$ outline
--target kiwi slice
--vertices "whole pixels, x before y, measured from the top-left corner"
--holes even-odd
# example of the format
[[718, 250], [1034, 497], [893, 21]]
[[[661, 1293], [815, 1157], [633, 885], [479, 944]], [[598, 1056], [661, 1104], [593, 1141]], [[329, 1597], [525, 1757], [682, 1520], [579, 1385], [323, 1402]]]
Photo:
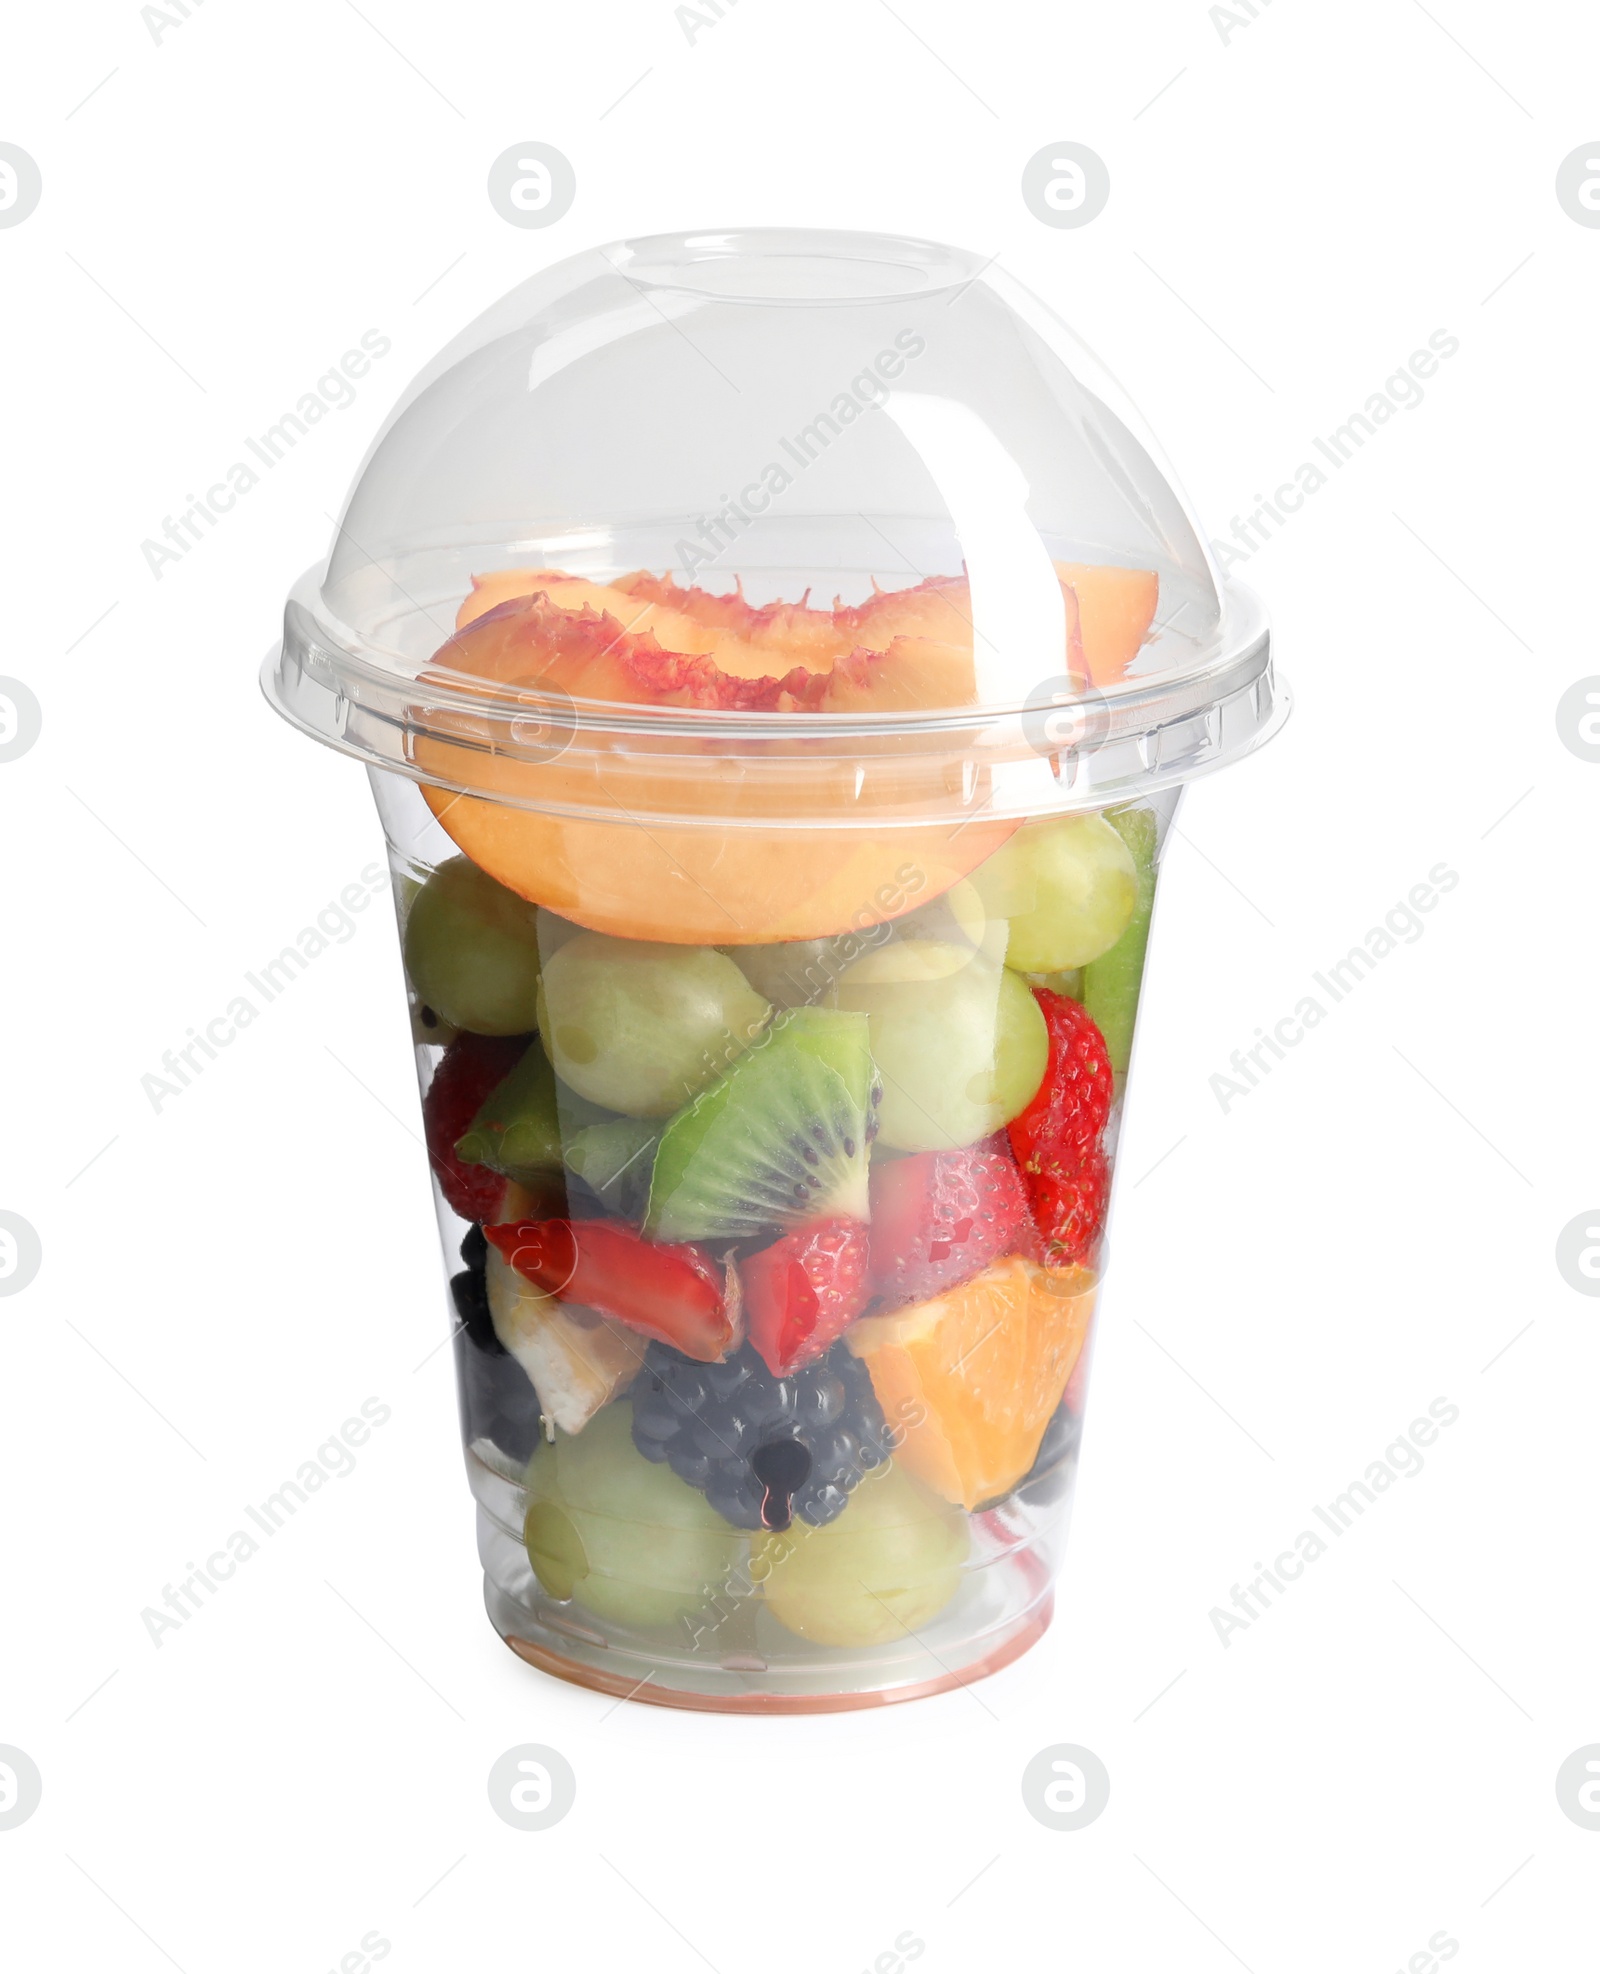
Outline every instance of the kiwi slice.
[[1153, 810], [1137, 808], [1108, 812], [1105, 819], [1121, 834], [1133, 856], [1138, 878], [1137, 900], [1131, 921], [1111, 949], [1084, 968], [1081, 999], [1103, 1034], [1114, 1071], [1121, 1075], [1128, 1071], [1154, 902], [1158, 848], [1158, 822]]
[[644, 1232], [660, 1240], [750, 1239], [831, 1216], [868, 1219], [868, 1155], [882, 1090], [871, 1060], [866, 1015], [805, 1006], [784, 1014], [722, 1077], [668, 1122], [655, 1157]]

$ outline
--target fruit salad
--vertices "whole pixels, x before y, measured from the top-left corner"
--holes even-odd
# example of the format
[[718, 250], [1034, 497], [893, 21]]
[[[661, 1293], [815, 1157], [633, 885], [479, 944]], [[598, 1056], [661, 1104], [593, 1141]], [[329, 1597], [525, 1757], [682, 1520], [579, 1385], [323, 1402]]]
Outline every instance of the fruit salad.
[[[702, 832], [667, 885], [647, 822], [575, 854], [557, 818], [423, 783], [428, 808], [458, 853], [403, 866], [404, 954], [423, 1079], [427, 1152], [456, 1268], [450, 1284], [462, 1411], [496, 1621], [526, 1657], [594, 1683], [644, 1679], [712, 1706], [740, 1688], [812, 1697], [933, 1687], [1020, 1649], [1042, 1624], [1079, 1435], [1121, 1097], [1133, 1039], [1159, 849], [1172, 798], [942, 831], [938, 857], [919, 857], [914, 831], [818, 849], [820, 831]], [[758, 607], [638, 572], [602, 583], [549, 570], [509, 570], [476, 579], [435, 669], [569, 699], [776, 714], [799, 737], [813, 715], [950, 708], [973, 700], [973, 640], [965, 579], [939, 578], [830, 610], [802, 601]], [[1151, 625], [1158, 584], [1149, 572], [1059, 564], [1070, 676], [1107, 685], [1122, 676]]]

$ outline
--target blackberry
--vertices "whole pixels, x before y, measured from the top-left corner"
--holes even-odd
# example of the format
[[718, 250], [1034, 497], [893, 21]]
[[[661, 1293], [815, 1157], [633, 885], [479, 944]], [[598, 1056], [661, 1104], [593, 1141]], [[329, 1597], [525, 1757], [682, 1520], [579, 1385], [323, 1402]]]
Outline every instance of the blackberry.
[[[457, 1322], [453, 1339], [463, 1433], [466, 1443], [488, 1438], [518, 1465], [528, 1461], [541, 1436], [540, 1405], [535, 1389], [520, 1365], [507, 1353], [493, 1329], [482, 1268], [469, 1267], [451, 1278], [450, 1287]], [[467, 1259], [472, 1236], [463, 1243], [463, 1259]]]
[[1082, 1418], [1063, 1401], [1047, 1425], [1036, 1456], [1028, 1472], [1003, 1499], [1025, 1494], [1028, 1503], [1041, 1506], [1054, 1501], [1065, 1492], [1070, 1465], [1076, 1454], [1082, 1431]]
[[451, 1277], [450, 1291], [459, 1326], [479, 1351], [491, 1356], [507, 1354], [493, 1327], [488, 1303], [485, 1274], [482, 1269], [469, 1268]]
[[824, 1526], [841, 1514], [856, 1483], [890, 1457], [891, 1448], [867, 1369], [841, 1345], [786, 1379], [775, 1378], [748, 1345], [720, 1364], [700, 1364], [657, 1342], [632, 1390], [634, 1444], [650, 1461], [665, 1461], [679, 1478], [698, 1488], [724, 1519], [745, 1530], [786, 1529], [795, 1515], [812, 1526]]

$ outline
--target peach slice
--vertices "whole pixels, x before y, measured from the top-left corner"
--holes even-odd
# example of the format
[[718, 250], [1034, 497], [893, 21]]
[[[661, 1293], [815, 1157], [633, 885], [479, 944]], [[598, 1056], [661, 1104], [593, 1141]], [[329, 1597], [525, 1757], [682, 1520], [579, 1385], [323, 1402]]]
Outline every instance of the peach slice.
[[471, 590], [459, 606], [454, 627], [459, 631], [507, 601], [531, 596], [555, 583], [565, 583], [572, 579], [554, 570], [514, 569], [471, 576]]
[[[573, 699], [745, 711], [789, 709], [817, 675], [795, 666], [785, 678], [728, 672], [719, 661], [725, 653], [694, 650], [685, 639], [664, 648], [651, 621], [636, 629], [587, 601], [587, 596], [615, 596], [626, 612], [630, 599], [589, 585], [552, 582], [534, 593], [503, 601], [458, 630], [436, 654], [435, 663], [476, 678], [547, 691], [554, 688]], [[651, 605], [633, 610], [634, 617], [649, 616]], [[585, 600], [562, 601], [581, 588]]]
[[[414, 760], [430, 781], [473, 785], [473, 796], [430, 785], [423, 791], [443, 826], [473, 861], [519, 894], [591, 929], [674, 943], [738, 945], [827, 936], [894, 918], [943, 893], [1009, 839], [1018, 823], [979, 816], [962, 822], [908, 822], [919, 810], [946, 809], [964, 774], [961, 760], [934, 760], [895, 743], [862, 741], [858, 758], [809, 754], [805, 712], [912, 712], [973, 705], [976, 695], [967, 582], [943, 577], [824, 614], [802, 605], [750, 606], [741, 593], [716, 598], [640, 572], [600, 586], [550, 570], [522, 570], [479, 579], [437, 661], [453, 677], [570, 700], [788, 714], [761, 761], [720, 754], [709, 736], [703, 756], [653, 750], [648, 737], [609, 749], [600, 735], [535, 764], [494, 750], [501, 715], [480, 723], [456, 714], [414, 744]], [[1067, 668], [1084, 677], [1076, 592], [1067, 585]], [[843, 814], [860, 819], [853, 828], [827, 827]]]
[[814, 702], [818, 710], [837, 713], [918, 711], [971, 704], [976, 693], [972, 645], [937, 641], [933, 637], [897, 635], [881, 653], [862, 646], [837, 661]]
[[764, 606], [750, 605], [739, 586], [732, 594], [716, 595], [697, 588], [683, 589], [668, 579], [642, 571], [618, 578], [613, 587], [634, 599], [654, 604], [760, 652], [772, 652], [780, 670], [798, 663], [813, 671], [826, 671], [851, 649], [852, 641], [832, 612], [810, 608], [803, 597], [799, 604], [780, 602]]
[[[633, 823], [621, 805], [615, 823], [547, 815], [424, 784], [424, 795], [441, 824], [465, 854], [507, 887], [586, 928], [628, 938], [674, 944], [737, 946], [832, 936], [898, 917], [948, 890], [1008, 839], [1018, 825], [1010, 820], [853, 830]], [[641, 799], [630, 782], [627, 797]]]
[[[768, 758], [757, 762], [717, 754], [652, 754], [648, 738], [610, 750], [595, 733], [535, 764], [493, 750], [500, 719], [480, 722], [460, 713], [434, 719], [435, 732], [414, 741], [414, 759], [428, 780], [422, 791], [442, 825], [474, 863], [519, 894], [593, 930], [671, 943], [737, 945], [826, 936], [893, 918], [944, 892], [1005, 842], [1019, 825], [1008, 818], [906, 825], [905, 813], [948, 802], [962, 766], [879, 751], [814, 759], [807, 755], [803, 715], [776, 728]], [[664, 652], [651, 635], [630, 636], [601, 612], [563, 612], [541, 594], [500, 604], [453, 637], [438, 655], [451, 670], [506, 689], [631, 702], [779, 710], [826, 691], [832, 678], [796, 667], [787, 679], [732, 679], [709, 656]], [[843, 690], [867, 692], [879, 666], [890, 690], [970, 691], [970, 653], [904, 640], [888, 654], [859, 653], [840, 679]], [[842, 813], [861, 818], [856, 828], [805, 827], [807, 815], [824, 824]], [[466, 782], [482, 793], [463, 796], [435, 783]], [[540, 802], [536, 811], [493, 799], [495, 794]]]
[[825, 672], [852, 644], [830, 613], [782, 603], [759, 609], [748, 604], [740, 593], [716, 597], [698, 589], [682, 590], [666, 579], [638, 572], [599, 585], [555, 570], [512, 570], [473, 579], [473, 590], [458, 610], [457, 629], [461, 631], [509, 601], [543, 595], [554, 607], [569, 612], [594, 611], [607, 616], [628, 636], [651, 635], [667, 652], [714, 657], [716, 668], [736, 678], [759, 679], [776, 668], [785, 672], [802, 663], [808, 671]]
[[1079, 609], [1083, 652], [1088, 674], [1096, 686], [1104, 686], [1121, 679], [1145, 640], [1157, 608], [1159, 581], [1156, 572], [1103, 565], [1056, 563], [1055, 568], [1064, 586], [1070, 586], [1076, 595]]
[[[638, 570], [601, 585], [548, 569], [520, 569], [472, 578], [472, 592], [458, 610], [457, 629], [462, 630], [508, 601], [543, 594], [558, 609], [573, 612], [590, 609], [610, 617], [628, 636], [652, 635], [666, 652], [713, 657], [717, 670], [751, 681], [796, 669], [825, 674], [856, 650], [886, 652], [896, 638], [917, 638], [970, 649], [974, 640], [970, 587], [965, 577], [935, 577], [903, 590], [877, 590], [865, 603], [822, 611], [800, 604], [751, 605], [739, 590], [720, 596]], [[1158, 580], [1154, 572], [1095, 565], [1055, 564], [1068, 603], [1066, 672], [1105, 685], [1122, 676], [1144, 639], [1157, 607]], [[822, 698], [807, 703], [823, 709]]]
[[835, 606], [834, 619], [853, 633], [854, 643], [882, 651], [897, 636], [929, 638], [948, 643], [971, 645], [974, 636], [969, 582], [965, 578], [933, 577], [911, 588], [889, 591], [879, 590], [862, 606]]
[[609, 614], [586, 603], [576, 608], [555, 600], [563, 585], [554, 584], [533, 594], [510, 599], [471, 620], [441, 647], [435, 662], [473, 677], [538, 690], [558, 689], [572, 699], [741, 711], [822, 712], [920, 711], [972, 704], [975, 694], [972, 646], [917, 636], [897, 636], [881, 651], [862, 646], [841, 654], [832, 671], [816, 672], [794, 665], [781, 676], [731, 674], [722, 668], [723, 648], [708, 653], [662, 648], [654, 626], [631, 632]]

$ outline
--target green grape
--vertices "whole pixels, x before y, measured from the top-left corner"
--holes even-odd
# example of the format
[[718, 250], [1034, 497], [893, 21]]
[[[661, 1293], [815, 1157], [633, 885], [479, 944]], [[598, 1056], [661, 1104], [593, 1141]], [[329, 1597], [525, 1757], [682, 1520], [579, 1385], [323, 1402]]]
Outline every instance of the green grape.
[[667, 1466], [650, 1463], [634, 1448], [631, 1405], [616, 1401], [599, 1412], [579, 1434], [541, 1442], [528, 1465], [524, 1540], [536, 1575], [549, 1596], [573, 1601], [600, 1617], [624, 1624], [670, 1625], [682, 1614], [694, 1614], [718, 1596], [745, 1559], [747, 1538], [718, 1515], [700, 1492], [677, 1478]]
[[786, 1010], [822, 1001], [832, 983], [856, 957], [867, 949], [869, 941], [861, 934], [848, 933], [829, 937], [726, 949], [753, 987], [776, 1008]]
[[530, 1032], [535, 1025], [540, 963], [535, 907], [496, 882], [465, 857], [455, 857], [438, 866], [415, 896], [404, 929], [404, 961], [419, 1001], [453, 1027], [488, 1035], [512, 1035]]
[[[982, 947], [998, 958], [997, 944], [1003, 944], [1003, 927], [998, 943], [992, 937], [986, 905], [973, 882], [960, 878], [945, 891], [892, 922], [892, 936], [898, 940], [925, 939]], [[882, 928], [875, 928], [867, 935], [870, 941]]]
[[1050, 973], [1031, 973], [1027, 976], [1031, 985], [1039, 986], [1060, 996], [1083, 1002], [1085, 991], [1086, 969], [1079, 968], [1062, 970]]
[[1110, 950], [1134, 916], [1140, 884], [1134, 858], [1122, 835], [1100, 814], [1079, 814], [1046, 819], [1025, 825], [974, 873], [973, 881], [991, 916], [1010, 921], [1005, 963], [1020, 972], [1049, 973], [1082, 967]]
[[859, 960], [838, 982], [834, 1005], [868, 1015], [871, 1052], [883, 1080], [879, 1138], [885, 1147], [915, 1152], [959, 1148], [992, 1134], [1025, 1107], [1041, 1083], [1048, 1059], [1048, 1036], [1043, 1017], [1025, 982], [973, 946], [914, 940], [887, 946]]
[[955, 1596], [970, 1544], [964, 1515], [936, 1498], [895, 1463], [864, 1479], [837, 1520], [816, 1529], [797, 1521], [786, 1532], [759, 1537], [751, 1568], [752, 1577], [765, 1577], [765, 1600], [784, 1627], [815, 1643], [832, 1646], [865, 1646], [894, 1642], [931, 1621]]
[[590, 932], [571, 938], [547, 959], [539, 995], [538, 1026], [558, 1075], [579, 1095], [607, 1108], [638, 1118], [670, 1117], [709, 1084], [758, 1037], [772, 1010], [731, 960], [713, 948], [672, 946], [625, 940]]
[[724, 949], [755, 987], [777, 1008], [786, 1009], [823, 1002], [840, 976], [859, 958], [888, 944], [919, 940], [982, 946], [999, 958], [1005, 941], [1005, 927], [991, 928], [982, 899], [970, 881], [958, 879], [947, 891], [898, 918], [820, 938]]
[[583, 928], [540, 905], [537, 909], [537, 924], [540, 949], [542, 958], [547, 961], [554, 952], [579, 934]]

